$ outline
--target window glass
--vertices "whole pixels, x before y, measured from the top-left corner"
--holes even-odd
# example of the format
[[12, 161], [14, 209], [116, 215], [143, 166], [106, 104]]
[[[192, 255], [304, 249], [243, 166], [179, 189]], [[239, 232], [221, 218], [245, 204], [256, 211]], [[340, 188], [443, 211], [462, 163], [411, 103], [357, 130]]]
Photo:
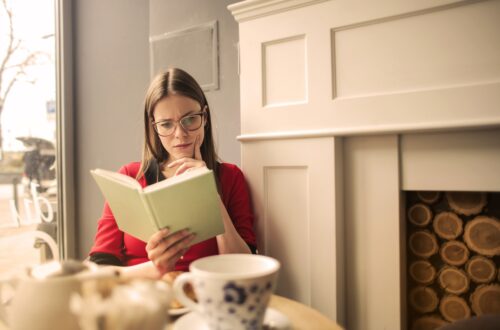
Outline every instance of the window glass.
[[[55, 24], [54, 0], [0, 0], [0, 193], [0, 276], [4, 277], [11, 272], [23, 269], [29, 264], [44, 262], [52, 258], [51, 250], [45, 240], [57, 240], [57, 224], [56, 137]], [[45, 233], [40, 235], [32, 234], [35, 230]]]

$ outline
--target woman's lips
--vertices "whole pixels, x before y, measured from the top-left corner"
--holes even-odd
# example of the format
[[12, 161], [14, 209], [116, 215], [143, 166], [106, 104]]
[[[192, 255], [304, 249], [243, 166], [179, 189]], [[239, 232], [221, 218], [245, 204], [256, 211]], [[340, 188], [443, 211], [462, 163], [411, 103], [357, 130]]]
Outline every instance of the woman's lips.
[[190, 144], [192, 143], [185, 143], [187, 144], [183, 144], [175, 145], [174, 148], [182, 149], [187, 148], [192, 145]]

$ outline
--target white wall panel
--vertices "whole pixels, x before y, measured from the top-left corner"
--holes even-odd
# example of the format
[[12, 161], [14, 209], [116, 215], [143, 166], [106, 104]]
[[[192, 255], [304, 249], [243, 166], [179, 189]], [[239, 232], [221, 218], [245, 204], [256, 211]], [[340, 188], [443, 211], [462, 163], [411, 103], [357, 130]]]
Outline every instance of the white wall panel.
[[400, 241], [400, 216], [398, 136], [374, 136], [345, 138], [344, 150], [345, 224], [347, 327], [351, 330], [399, 329], [401, 325], [402, 311], [400, 285], [401, 260]]
[[297, 300], [305, 302], [310, 305], [311, 301], [310, 251], [311, 245], [309, 207], [309, 200], [308, 167], [264, 167], [264, 220], [264, 243], [263, 248], [267, 254], [281, 260], [293, 261], [282, 265], [277, 293], [292, 297]]
[[[500, 113], [496, 104], [500, 103], [500, 39], [496, 36], [500, 30], [500, 1], [404, 1], [386, 0], [374, 2], [338, 0], [322, 2], [295, 10], [282, 11], [270, 16], [264, 16], [242, 22], [240, 26], [242, 126], [242, 135], [282, 132], [313, 131], [326, 129], [344, 133], [376, 130], [381, 126], [393, 131], [424, 129], [429, 126], [440, 129], [468, 126], [471, 122], [475, 127], [500, 125]], [[264, 52], [267, 44], [304, 35], [306, 77], [301, 82], [297, 72], [303, 69], [288, 70], [281, 78], [281, 84], [273, 83], [272, 89], [263, 74], [267, 71]], [[282, 55], [282, 69], [290, 62], [300, 62], [297, 54]], [[302, 103], [303, 95], [298, 92], [303, 86], [307, 87], [307, 96]], [[280, 121], [285, 115], [289, 120]], [[273, 92], [279, 94], [270, 99]]]
[[417, 134], [402, 135], [401, 141], [402, 189], [407, 190], [494, 191], [500, 191], [500, 138], [500, 130], [493, 130], [451, 133]]
[[333, 33], [336, 53], [336, 81], [338, 97], [357, 97], [380, 94], [409, 92], [442, 88], [450, 88], [467, 85], [500, 82], [500, 47], [494, 46], [500, 30], [499, 14], [500, 10], [500, 0], [481, 6], [465, 6], [449, 10], [440, 10], [408, 17], [401, 16], [342, 29]]
[[312, 306], [333, 319], [344, 320], [342, 313], [344, 308], [343, 287], [343, 236], [342, 229], [341, 200], [336, 191], [341, 183], [341, 179], [335, 176], [335, 163], [341, 161], [335, 158], [341, 156], [335, 151], [341, 148], [341, 142], [332, 138], [320, 138], [316, 139], [266, 141], [242, 144], [242, 165], [250, 187], [257, 223], [258, 245], [260, 252], [274, 257], [281, 261], [282, 267], [279, 278], [278, 293]]
[[307, 80], [306, 49], [306, 41], [304, 36], [298, 36], [280, 40], [264, 43], [262, 48], [263, 60], [263, 89], [262, 93], [263, 97], [263, 106], [277, 106], [298, 103], [303, 103], [307, 101]]

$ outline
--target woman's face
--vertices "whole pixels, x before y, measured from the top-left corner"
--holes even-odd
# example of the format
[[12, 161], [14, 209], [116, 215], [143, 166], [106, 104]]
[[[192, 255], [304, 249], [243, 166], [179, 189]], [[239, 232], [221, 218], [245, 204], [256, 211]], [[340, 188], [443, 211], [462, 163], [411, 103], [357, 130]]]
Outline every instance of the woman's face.
[[[198, 113], [202, 111], [200, 104], [196, 101], [190, 98], [180, 95], [173, 94], [163, 98], [156, 105], [153, 112], [154, 118], [154, 122], [164, 122], [164, 128], [170, 125], [174, 125], [173, 132], [167, 136], [159, 136], [163, 146], [169, 154], [168, 163], [184, 157], [193, 158], [196, 139], [198, 138], [197, 143], [202, 144], [204, 136], [205, 117], [201, 117], [203, 121], [200, 127], [193, 131], [188, 131], [181, 126], [179, 121], [187, 116]], [[191, 121], [185, 119], [186, 123]]]

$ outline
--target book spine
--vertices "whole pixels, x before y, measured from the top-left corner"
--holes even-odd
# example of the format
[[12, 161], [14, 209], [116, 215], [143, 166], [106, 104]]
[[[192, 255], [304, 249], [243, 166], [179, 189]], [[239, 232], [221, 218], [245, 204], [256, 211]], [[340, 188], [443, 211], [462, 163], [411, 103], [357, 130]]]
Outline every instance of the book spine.
[[140, 190], [139, 194], [145, 207], [146, 211], [148, 214], [150, 220], [151, 220], [153, 227], [157, 230], [159, 230], [160, 229], [157, 218], [153, 211], [151, 207], [148, 199], [146, 195], [141, 191]]

